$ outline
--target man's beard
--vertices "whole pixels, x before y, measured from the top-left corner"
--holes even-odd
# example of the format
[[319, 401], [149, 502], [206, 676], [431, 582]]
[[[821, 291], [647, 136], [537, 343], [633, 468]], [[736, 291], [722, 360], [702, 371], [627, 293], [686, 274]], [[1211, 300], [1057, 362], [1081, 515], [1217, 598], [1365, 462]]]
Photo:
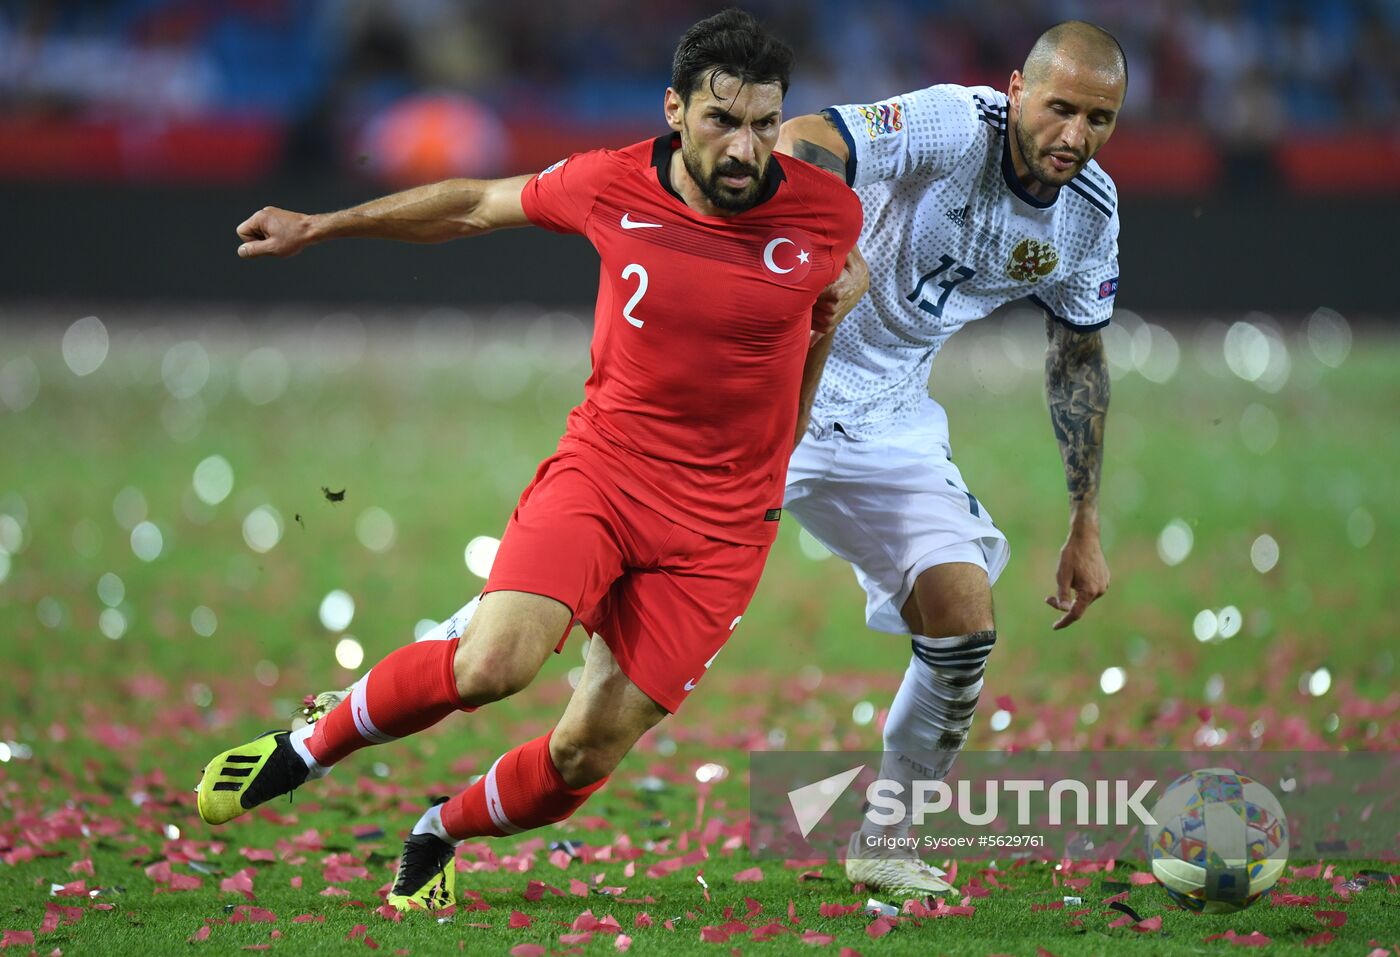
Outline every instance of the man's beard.
[[[683, 144], [682, 157], [687, 171], [706, 199], [717, 208], [730, 212], [742, 212], [754, 207], [757, 203], [762, 185], [761, 171], [755, 166], [750, 166], [731, 159], [721, 160], [707, 177], [704, 173], [699, 155]], [[749, 185], [737, 190], [718, 181], [724, 175], [747, 175], [751, 177]]]
[[[1032, 155], [1034, 141], [1025, 127], [1024, 117], [1018, 117], [1016, 125], [1017, 145], [1024, 163], [1033, 178], [1045, 186], [1057, 188], [1066, 184], [1082, 170], [1088, 159], [1076, 154], [1076, 166], [1062, 174], [1048, 169], [1043, 165], [1045, 157]], [[1063, 180], [1055, 177], [1064, 176]]]

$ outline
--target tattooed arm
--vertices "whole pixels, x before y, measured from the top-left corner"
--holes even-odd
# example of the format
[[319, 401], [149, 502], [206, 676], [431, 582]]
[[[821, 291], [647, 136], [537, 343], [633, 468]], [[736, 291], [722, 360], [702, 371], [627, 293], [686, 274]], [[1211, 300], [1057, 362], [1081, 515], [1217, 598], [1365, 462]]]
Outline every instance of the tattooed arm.
[[849, 152], [846, 142], [830, 118], [825, 114], [810, 114], [791, 119], [783, 123], [776, 149], [781, 152], [826, 170], [845, 182]]
[[1110, 575], [1100, 545], [1098, 506], [1105, 422], [1111, 389], [1101, 334], [1072, 330], [1047, 317], [1046, 390], [1052, 426], [1061, 451], [1069, 493], [1070, 525], [1068, 537], [1061, 551], [1056, 574], [1057, 592], [1046, 599], [1048, 604], [1065, 614], [1052, 627], [1062, 629], [1078, 620], [1090, 604], [1107, 590]]

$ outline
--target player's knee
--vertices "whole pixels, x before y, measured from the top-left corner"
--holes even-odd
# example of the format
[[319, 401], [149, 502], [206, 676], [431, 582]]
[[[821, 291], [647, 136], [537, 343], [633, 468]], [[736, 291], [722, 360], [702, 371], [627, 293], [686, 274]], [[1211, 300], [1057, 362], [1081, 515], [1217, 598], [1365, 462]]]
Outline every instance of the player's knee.
[[460, 643], [452, 665], [458, 694], [464, 704], [471, 706], [480, 706], [511, 696], [528, 686], [538, 669], [538, 665], [519, 652], [519, 646], [508, 640], [482, 640]]
[[596, 783], [609, 776], [615, 769], [622, 756], [607, 742], [592, 740], [592, 736], [574, 734], [565, 729], [557, 728], [550, 739], [550, 755], [561, 777], [570, 788], [579, 789]]

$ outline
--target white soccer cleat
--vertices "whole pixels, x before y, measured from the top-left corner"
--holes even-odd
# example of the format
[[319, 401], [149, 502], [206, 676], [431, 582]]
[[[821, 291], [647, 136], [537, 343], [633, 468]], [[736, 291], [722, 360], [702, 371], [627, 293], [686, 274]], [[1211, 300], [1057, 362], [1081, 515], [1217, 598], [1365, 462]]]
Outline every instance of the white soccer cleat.
[[917, 897], [955, 892], [956, 888], [942, 878], [944, 872], [915, 857], [856, 857], [851, 854], [859, 837], [859, 831], [852, 839], [845, 865], [848, 879], [853, 883], [864, 884], [868, 889], [902, 897]]

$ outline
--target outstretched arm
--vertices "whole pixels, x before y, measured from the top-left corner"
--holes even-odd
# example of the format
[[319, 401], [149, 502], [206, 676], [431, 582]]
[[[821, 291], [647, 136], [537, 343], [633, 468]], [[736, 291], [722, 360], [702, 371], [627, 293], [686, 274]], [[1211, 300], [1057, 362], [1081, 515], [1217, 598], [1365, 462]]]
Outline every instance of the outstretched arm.
[[521, 204], [521, 191], [531, 177], [527, 175], [497, 180], [452, 179], [399, 192], [342, 211], [320, 214], [304, 214], [267, 206], [240, 224], [236, 231], [242, 243], [238, 248], [239, 257], [293, 256], [309, 245], [330, 239], [357, 237], [428, 243], [475, 235], [499, 228], [529, 225]]
[[1101, 335], [1097, 332], [1079, 332], [1047, 318], [1048, 349], [1046, 363], [1046, 389], [1052, 426], [1060, 447], [1069, 492], [1070, 526], [1067, 540], [1062, 549], [1056, 574], [1057, 593], [1047, 598], [1047, 603], [1065, 614], [1052, 626], [1059, 630], [1080, 619], [1087, 607], [1108, 589], [1110, 575], [1100, 544], [1098, 506], [1105, 422], [1110, 395], [1109, 375]]

